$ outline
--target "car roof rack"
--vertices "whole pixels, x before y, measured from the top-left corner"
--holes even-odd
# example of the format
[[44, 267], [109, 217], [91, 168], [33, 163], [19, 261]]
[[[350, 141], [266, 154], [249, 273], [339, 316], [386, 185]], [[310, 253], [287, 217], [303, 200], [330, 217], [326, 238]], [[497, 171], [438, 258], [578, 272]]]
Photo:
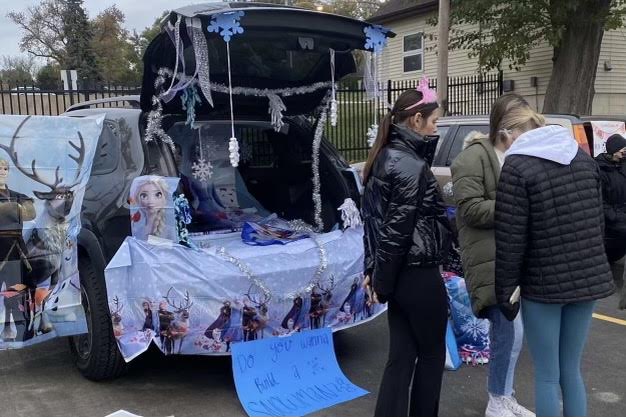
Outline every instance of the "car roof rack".
[[[120, 96], [110, 97], [86, 101], [72, 105], [66, 109], [66, 112], [87, 109], [100, 105], [123, 102], [127, 102], [131, 108], [136, 109], [140, 109], [140, 95], [127, 95], [125, 96]], [[111, 106], [112, 109], [116, 107]]]

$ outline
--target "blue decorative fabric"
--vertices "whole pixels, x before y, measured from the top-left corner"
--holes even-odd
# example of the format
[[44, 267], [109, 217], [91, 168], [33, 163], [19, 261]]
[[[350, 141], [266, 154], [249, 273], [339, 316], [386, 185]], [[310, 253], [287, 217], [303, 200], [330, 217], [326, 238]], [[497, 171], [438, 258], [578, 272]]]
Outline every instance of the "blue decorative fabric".
[[[327, 252], [328, 266], [317, 286], [310, 292], [303, 291], [310, 283], [320, 264], [319, 249], [313, 239], [302, 239], [287, 245], [250, 246], [243, 243], [239, 233], [203, 236], [206, 249], [192, 250], [170, 242], [149, 243], [128, 237], [105, 270], [108, 300], [111, 308], [116, 313], [113, 326], [121, 352], [127, 361], [146, 351], [153, 342], [166, 354], [230, 354], [231, 344], [257, 339], [284, 336], [292, 333], [327, 327], [336, 330], [355, 326], [376, 316], [385, 310], [386, 306], [370, 303], [363, 287], [363, 228], [349, 228], [345, 232], [339, 231], [318, 235], [317, 239]], [[265, 294], [244, 275], [239, 268], [219, 254], [219, 248], [223, 248], [242, 263], [267, 286], [270, 294]], [[300, 293], [296, 298], [289, 294]]]
[[259, 223], [249, 222], [244, 223], [241, 235], [243, 242], [249, 245], [265, 246], [277, 244], [284, 245], [301, 239], [308, 238], [309, 234], [305, 233], [301, 233], [289, 228], [287, 224], [282, 225], [275, 222], [263, 222]]
[[180, 244], [192, 248], [196, 247], [189, 238], [189, 233], [187, 229], [187, 225], [190, 224], [192, 220], [191, 209], [188, 201], [184, 194], [180, 194], [179, 196], [174, 198], [176, 225], [177, 223], [178, 240]]
[[181, 98], [182, 105], [182, 109], [186, 111], [187, 115], [186, 122], [185, 124], [193, 127], [195, 123], [196, 114], [195, 109], [197, 104], [201, 103], [201, 99], [198, 93], [195, 85], [191, 84], [184, 89]]

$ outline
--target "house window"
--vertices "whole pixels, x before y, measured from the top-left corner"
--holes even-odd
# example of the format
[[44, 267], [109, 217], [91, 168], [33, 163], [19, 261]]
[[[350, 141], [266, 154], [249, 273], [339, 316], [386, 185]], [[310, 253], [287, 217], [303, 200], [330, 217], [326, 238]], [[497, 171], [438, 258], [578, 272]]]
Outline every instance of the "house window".
[[404, 72], [423, 71], [423, 34], [420, 33], [404, 36], [403, 41], [403, 64]]

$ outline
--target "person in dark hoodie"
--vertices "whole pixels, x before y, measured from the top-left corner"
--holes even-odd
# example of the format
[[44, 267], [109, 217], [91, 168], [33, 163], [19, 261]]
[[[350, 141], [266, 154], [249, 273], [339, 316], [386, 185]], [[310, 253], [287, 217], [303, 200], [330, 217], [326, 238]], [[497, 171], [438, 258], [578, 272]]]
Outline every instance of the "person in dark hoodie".
[[622, 258], [626, 253], [626, 166], [625, 162], [626, 154], [626, 139], [619, 134], [615, 134], [608, 138], [606, 145], [606, 152], [597, 156], [596, 160], [600, 168], [602, 182], [605, 222], [605, 245], [609, 262], [612, 263]]
[[465, 278], [474, 313], [478, 318], [487, 318], [490, 322], [490, 357], [488, 383], [489, 398], [485, 413], [485, 417], [534, 417], [534, 414], [519, 404], [514, 396], [514, 375], [523, 340], [523, 325], [520, 315], [512, 322], [505, 317], [497, 306], [495, 290], [495, 259], [496, 255], [495, 242], [494, 219], [497, 185], [504, 159], [504, 154], [512, 144], [511, 137], [499, 133], [499, 127], [506, 118], [512, 118], [511, 110], [523, 111], [529, 106], [525, 99], [515, 94], [506, 94], [497, 99], [492, 107], [490, 118], [490, 134], [487, 136], [479, 132], [472, 132], [465, 140], [465, 148], [455, 160], [451, 167], [454, 199], [457, 205], [457, 213], [456, 217]]
[[[424, 137], [436, 133], [436, 122], [439, 111], [435, 93], [422, 81], [418, 90], [409, 90], [402, 93], [382, 122], [376, 140], [364, 169], [364, 190], [362, 210], [365, 228], [365, 284], [373, 284], [372, 299], [388, 303], [388, 316], [390, 339], [389, 355], [380, 388], [375, 412], [376, 416], [418, 416], [430, 417], [438, 415], [438, 407], [445, 360], [445, 337], [447, 318], [447, 296], [439, 268], [442, 263], [450, 229], [445, 208], [434, 176], [426, 159], [436, 141]], [[412, 388], [409, 402], [409, 390], [412, 381]]]
[[561, 416], [560, 390], [564, 416], [587, 416], [586, 392], [580, 369], [580, 365], [596, 300], [609, 296], [614, 290], [612, 275], [604, 248], [603, 229], [602, 184], [598, 164], [578, 146], [570, 131], [560, 126], [544, 126], [544, 119], [529, 107], [510, 109], [498, 128], [498, 134], [514, 142], [506, 153], [497, 191], [495, 213], [496, 259], [495, 287], [497, 300], [503, 312], [510, 320], [519, 312], [521, 295], [521, 310], [526, 338], [534, 362], [536, 414], [540, 416]]

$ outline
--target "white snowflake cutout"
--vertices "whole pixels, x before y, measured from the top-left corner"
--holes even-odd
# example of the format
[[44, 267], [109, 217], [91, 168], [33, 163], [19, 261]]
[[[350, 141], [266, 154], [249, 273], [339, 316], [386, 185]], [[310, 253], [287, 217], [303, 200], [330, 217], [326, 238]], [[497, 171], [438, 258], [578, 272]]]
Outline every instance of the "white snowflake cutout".
[[207, 161], [203, 158], [202, 158], [192, 164], [192, 174], [194, 178], [203, 183], [206, 184], [212, 176], [213, 172], [213, 167], [210, 161]]
[[229, 42], [232, 36], [243, 33], [244, 31], [239, 21], [245, 13], [242, 11], [236, 11], [232, 12], [227, 12], [214, 15], [207, 27], [207, 31], [210, 32], [219, 33], [223, 38], [225, 42]]

